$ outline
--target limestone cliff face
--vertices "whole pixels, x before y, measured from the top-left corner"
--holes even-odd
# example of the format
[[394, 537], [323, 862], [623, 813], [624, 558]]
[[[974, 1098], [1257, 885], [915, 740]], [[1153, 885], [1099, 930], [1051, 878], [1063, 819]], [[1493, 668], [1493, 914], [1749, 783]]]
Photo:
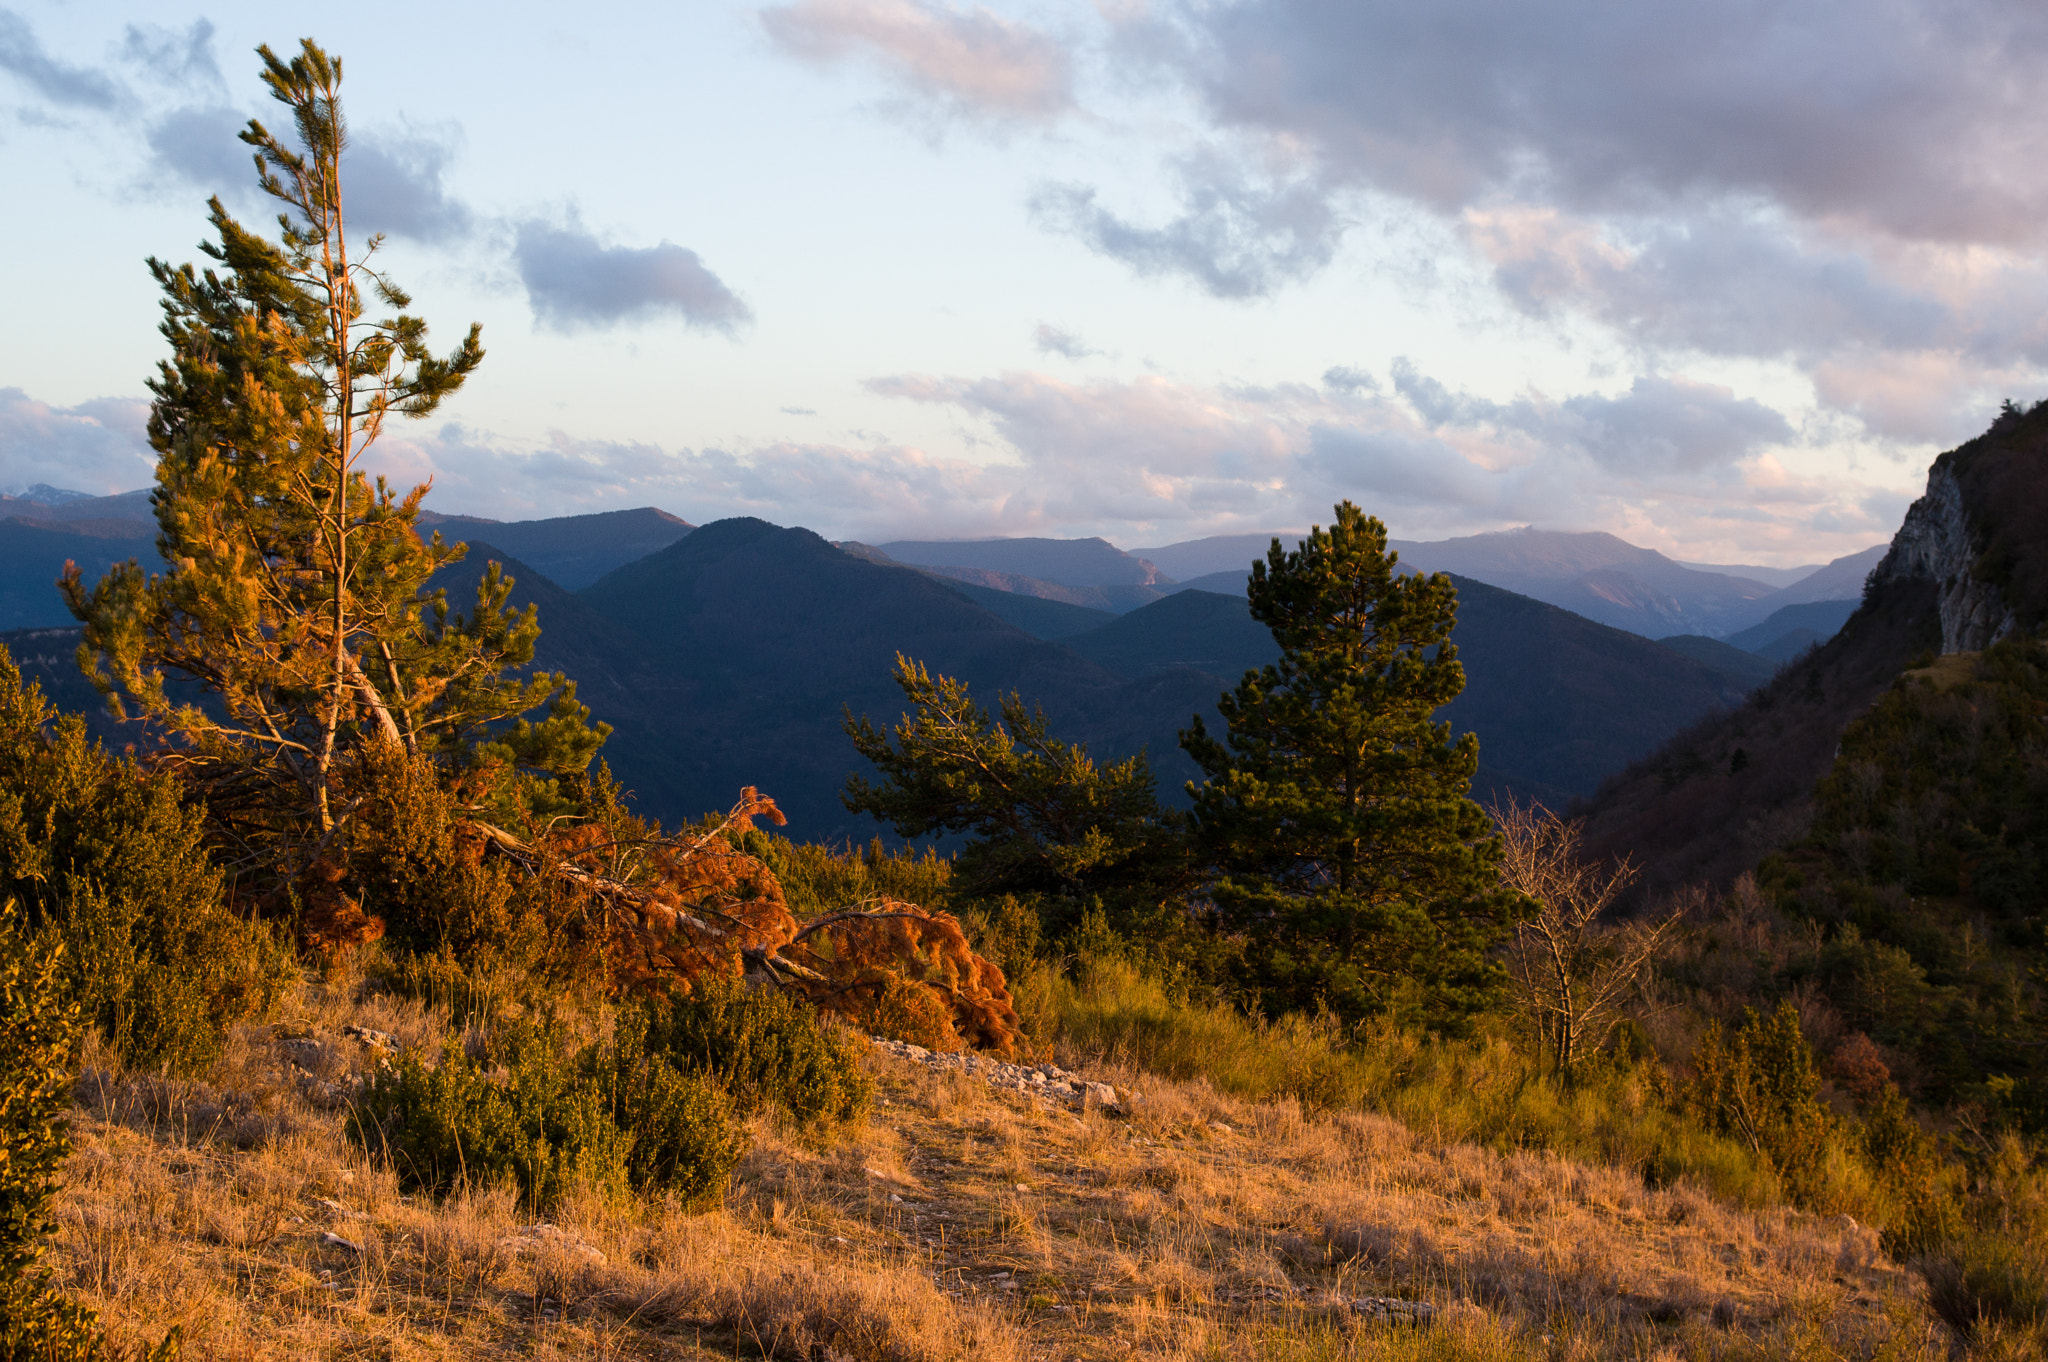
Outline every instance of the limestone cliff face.
[[1871, 575], [1876, 583], [1911, 579], [1930, 580], [1937, 586], [1943, 654], [1978, 651], [2008, 636], [2017, 626], [2017, 617], [1994, 584], [1980, 579], [1973, 570], [1978, 556], [1960, 482], [1946, 458], [1931, 469], [1926, 494], [1912, 505], [1887, 555]]

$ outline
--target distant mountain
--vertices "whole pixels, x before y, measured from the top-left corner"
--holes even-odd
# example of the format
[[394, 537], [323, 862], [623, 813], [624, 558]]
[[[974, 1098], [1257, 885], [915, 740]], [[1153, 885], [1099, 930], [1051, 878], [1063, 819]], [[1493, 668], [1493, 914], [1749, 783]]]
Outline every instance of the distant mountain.
[[1102, 539], [1001, 538], [953, 541], [896, 541], [876, 546], [898, 563], [935, 568], [968, 568], [1015, 575], [1071, 587], [1124, 586], [1155, 586], [1167, 584], [1172, 580], [1152, 563], [1125, 553]]
[[1131, 555], [1154, 563], [1160, 570], [1184, 585], [1196, 578], [1225, 573], [1247, 574], [1252, 561], [1264, 559], [1276, 534], [1289, 549], [1306, 537], [1306, 530], [1217, 536], [1156, 547], [1129, 550]]
[[[948, 579], [945, 584], [950, 589], [1027, 633], [1042, 639], [1063, 639], [1092, 629], [1117, 618], [1117, 612], [1068, 603], [1064, 601]], [[924, 570], [935, 575], [937, 570]]]
[[[1444, 719], [1481, 736], [1481, 759], [1492, 783], [1555, 800], [1591, 793], [1601, 778], [1652, 749], [1671, 734], [1712, 710], [1739, 704], [1750, 683], [1724, 669], [1700, 663], [1647, 640], [1478, 582], [1458, 578], [1459, 620], [1453, 638], [1467, 673], [1466, 691], [1442, 712]], [[1065, 642], [1110, 671], [1134, 677], [1178, 667], [1207, 672], [1226, 685], [1279, 656], [1270, 632], [1252, 618], [1243, 597], [1185, 590]]]
[[989, 590], [1033, 598], [1102, 613], [1116, 614], [1148, 604], [1177, 586], [1161, 587], [1143, 584], [1119, 584], [1088, 586], [1072, 586], [1016, 574], [977, 568], [942, 566], [916, 568], [921, 572]]
[[1773, 604], [1790, 605], [1812, 602], [1861, 599], [1868, 574], [1881, 562], [1891, 545], [1882, 544], [1839, 558], [1807, 575], [1789, 586], [1773, 599]]
[[645, 508], [506, 523], [480, 518], [423, 511], [418, 519], [424, 533], [438, 530], [450, 541], [487, 541], [543, 573], [556, 584], [572, 590], [587, 586], [610, 571], [666, 547], [693, 531], [692, 524], [657, 508]]
[[1778, 662], [1735, 646], [1728, 642], [1699, 635], [1677, 635], [1658, 639], [1659, 644], [1714, 669], [1747, 691], [1769, 680], [1778, 671]]
[[[1827, 600], [1786, 605], [1776, 610], [1762, 622], [1728, 636], [1726, 642], [1731, 645], [1780, 662], [1787, 661], [1805, 646], [1833, 637], [1855, 612], [1860, 603], [1860, 596], [1856, 599]], [[1786, 641], [1793, 634], [1803, 635], [1803, 641], [1795, 645], [1788, 645]]]
[[[777, 797], [803, 838], [863, 837], [874, 829], [841, 809], [837, 792], [859, 761], [839, 726], [843, 707], [892, 722], [904, 706], [889, 674], [898, 651], [968, 682], [986, 704], [1010, 689], [1043, 706], [1062, 734], [1088, 742], [1098, 756], [1124, 755], [1148, 744], [1163, 760], [1162, 782], [1170, 792], [1185, 778], [1172, 738], [1191, 712], [1212, 705], [1219, 690], [1213, 678], [1192, 674], [1124, 681], [1056, 643], [1034, 638], [920, 571], [857, 559], [810, 533], [753, 520], [728, 520], [705, 526], [667, 549], [615, 571], [577, 594], [577, 605], [634, 637], [618, 709], [592, 707], [622, 730], [606, 755], [649, 808], [667, 819], [726, 805], [750, 783]], [[547, 632], [549, 604], [542, 603], [542, 663], [556, 665]]]
[[73, 622], [55, 583], [67, 561], [76, 561], [89, 582], [96, 582], [113, 564], [135, 558], [151, 570], [160, 571], [162, 566], [155, 549], [155, 525], [121, 521], [83, 521], [76, 523], [0, 519], [0, 629], [63, 627]]
[[1782, 590], [1823, 569], [1823, 565], [1811, 564], [1786, 568], [1750, 565], [1716, 564], [1674, 560], [1684, 567], [1694, 570], [1753, 580]]
[[100, 496], [37, 484], [18, 496], [0, 495], [0, 516], [43, 521], [71, 521], [88, 520], [133, 521], [154, 527], [154, 515], [148, 488], [109, 496]]

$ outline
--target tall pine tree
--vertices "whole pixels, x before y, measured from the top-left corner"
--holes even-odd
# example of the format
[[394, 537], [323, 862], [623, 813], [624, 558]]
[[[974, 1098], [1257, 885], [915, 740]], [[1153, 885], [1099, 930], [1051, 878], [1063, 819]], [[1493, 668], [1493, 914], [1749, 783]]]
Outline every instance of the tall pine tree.
[[[85, 630], [79, 661], [121, 713], [124, 699], [178, 739], [186, 773], [208, 797], [217, 822], [289, 877], [332, 841], [349, 808], [337, 795], [339, 773], [366, 743], [388, 743], [421, 758], [473, 759], [481, 746], [504, 763], [545, 772], [582, 771], [602, 741], [564, 678], [542, 674], [521, 682], [507, 673], [530, 662], [539, 630], [533, 612], [508, 609], [510, 584], [492, 564], [467, 617], [424, 589], [434, 571], [462, 557], [463, 546], [422, 539], [415, 524], [425, 484], [401, 495], [363, 467], [389, 416], [424, 417], [458, 389], [483, 358], [477, 326], [445, 357], [432, 353], [406, 293], [371, 264], [381, 238], [354, 241], [347, 235], [341, 170], [348, 134], [339, 96], [342, 63], [308, 39], [288, 62], [263, 46], [263, 79], [293, 120], [294, 146], [253, 119], [245, 132], [262, 188], [282, 205], [276, 242], [244, 228], [213, 198], [208, 268], [148, 262], [164, 294], [162, 332], [173, 350], [153, 381], [149, 439], [160, 457], [153, 500], [165, 573], [152, 576], [130, 561], [89, 589], [72, 566], [62, 586]], [[166, 689], [167, 671], [199, 682], [208, 704], [179, 703]], [[510, 722], [545, 703], [551, 711], [540, 723]], [[370, 321], [373, 304], [394, 314]]]
[[1319, 527], [1292, 552], [1275, 540], [1266, 561], [1253, 567], [1248, 593], [1253, 616], [1270, 628], [1282, 652], [1278, 662], [1246, 676], [1218, 705], [1228, 729], [1225, 742], [1211, 737], [1199, 717], [1181, 741], [1208, 778], [1192, 792], [1201, 845], [1222, 872], [1212, 894], [1225, 927], [1244, 935], [1251, 980], [1272, 1006], [1328, 1006], [1349, 1020], [1404, 1006], [1432, 1025], [1451, 1027], [1494, 1000], [1504, 976], [1489, 954], [1511, 929], [1524, 900], [1500, 886], [1498, 842], [1483, 811], [1467, 796], [1479, 753], [1475, 736], [1456, 737], [1433, 713], [1463, 690], [1464, 674], [1451, 641], [1457, 595], [1447, 576], [1401, 576], [1383, 525], [1346, 501], [1327, 532]]

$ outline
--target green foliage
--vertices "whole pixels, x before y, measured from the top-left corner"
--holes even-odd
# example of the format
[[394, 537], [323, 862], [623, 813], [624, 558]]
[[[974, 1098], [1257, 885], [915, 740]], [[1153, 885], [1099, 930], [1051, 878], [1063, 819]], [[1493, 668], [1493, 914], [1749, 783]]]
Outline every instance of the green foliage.
[[1922, 675], [1908, 674], [1844, 732], [1835, 765], [1816, 791], [1816, 817], [1808, 839], [1773, 858], [1763, 881], [1787, 913], [1817, 921], [1826, 941], [1810, 969], [1828, 1001], [1854, 1025], [1911, 1060], [1909, 1092], [1921, 1102], [1977, 1102], [2021, 1130], [2047, 1134], [2048, 1055], [2037, 1042], [2048, 1026], [2048, 873], [2039, 851], [2048, 833], [2048, 650], [2037, 640], [2014, 638], [1973, 657], [1946, 657]]
[[799, 844], [760, 829], [751, 829], [741, 837], [741, 848], [760, 859], [775, 874], [791, 912], [801, 919], [876, 898], [892, 898], [938, 911], [949, 907], [954, 900], [953, 859], [932, 848], [889, 848], [877, 837], [867, 847], [840, 851], [814, 844]]
[[84, 723], [74, 715], [56, 720], [35, 685], [24, 686], [13, 660], [0, 648], [0, 895], [18, 900], [39, 941], [62, 944], [66, 985], [85, 1017], [129, 1066], [192, 1073], [215, 1058], [226, 1025], [266, 1010], [289, 975], [289, 957], [269, 932], [225, 907], [223, 877], [207, 857], [202, 813], [181, 803], [178, 783], [166, 773], [144, 774], [129, 760], [116, 761], [85, 737]]
[[790, 993], [704, 979], [687, 995], [650, 999], [630, 1013], [642, 1029], [644, 1048], [680, 1068], [716, 1077], [731, 1093], [737, 1108], [748, 1115], [768, 1106], [777, 1107], [801, 1124], [850, 1121], [866, 1112], [872, 1087], [860, 1065], [862, 1043], [843, 1028], [825, 1022], [808, 1002]]
[[1451, 641], [1457, 595], [1447, 576], [1400, 575], [1381, 523], [1345, 501], [1329, 531], [1318, 528], [1292, 552], [1275, 541], [1265, 563], [1254, 564], [1249, 589], [1252, 614], [1272, 630], [1282, 658], [1245, 679], [1218, 703], [1228, 728], [1227, 743], [1211, 739], [1199, 717], [1181, 740], [1208, 778], [1193, 794], [1202, 848], [1225, 872], [1211, 891], [1226, 926], [1245, 935], [1251, 981], [1275, 1010], [1323, 1004], [1349, 1020], [1385, 1013], [1405, 1002], [1432, 1025], [1455, 1027], [1496, 1000], [1506, 977], [1493, 954], [1524, 905], [1498, 883], [1499, 844], [1483, 811], [1466, 796], [1477, 764], [1478, 742], [1432, 717], [1464, 688], [1464, 674]]
[[661, 1049], [644, 1010], [632, 1010], [620, 1016], [611, 1053], [599, 1062], [600, 1081], [610, 1100], [612, 1119], [632, 1137], [625, 1170], [634, 1189], [672, 1191], [686, 1208], [708, 1208], [720, 1200], [730, 1173], [746, 1150], [747, 1141], [728, 1094], [711, 1075], [676, 1067], [674, 1055]]
[[617, 1124], [602, 1089], [587, 1080], [591, 1054], [572, 1056], [558, 1027], [511, 1023], [492, 1032], [488, 1065], [473, 1058], [452, 1040], [431, 1068], [413, 1051], [375, 1075], [351, 1121], [351, 1133], [370, 1150], [386, 1156], [407, 1184], [440, 1194], [462, 1184], [485, 1186], [510, 1177], [530, 1207], [546, 1207], [575, 1185], [613, 1194], [624, 1189], [632, 1135]]
[[2048, 1250], [2039, 1239], [1993, 1231], [1963, 1236], [1921, 1264], [1928, 1285], [1928, 1304], [1964, 1338], [1971, 1338], [1991, 1326], [2008, 1326], [2030, 1337], [2038, 1347], [2048, 1348]]
[[1155, 779], [1143, 754], [1101, 767], [1081, 747], [1052, 737], [1044, 713], [1028, 709], [1018, 695], [1000, 697], [996, 719], [973, 701], [964, 682], [929, 675], [922, 665], [899, 656], [894, 677], [914, 709], [888, 732], [848, 712], [844, 727], [860, 753], [883, 775], [880, 783], [852, 776], [842, 797], [847, 809], [889, 822], [902, 837], [964, 832], [972, 838], [956, 864], [954, 892], [961, 896], [1029, 895], [1051, 906], [1055, 920], [1070, 921], [1089, 899], [1100, 898], [1119, 915], [1170, 933], [1187, 918], [1182, 901], [1194, 883], [1180, 816], [1157, 803]]
[[1718, 1024], [1709, 1028], [1693, 1055], [1694, 1076], [1686, 1092], [1686, 1104], [1711, 1130], [1739, 1139], [1775, 1172], [1792, 1200], [1815, 1205], [1822, 1191], [1834, 1122], [1817, 1098], [1821, 1081], [1799, 1023], [1798, 1010], [1788, 1001], [1766, 1018], [1751, 1011], [1731, 1041]]
[[61, 977], [58, 949], [38, 949], [25, 939], [16, 904], [0, 904], [0, 1359], [81, 1358], [92, 1355], [95, 1317], [58, 1294], [38, 1265], [46, 1236], [54, 1230], [48, 1206], [71, 1143], [65, 1123], [70, 1098], [71, 1052], [80, 1013]]
[[1260, 1016], [1221, 1000], [1174, 989], [1125, 959], [1082, 957], [1062, 969], [1029, 974], [1018, 987], [1018, 1007], [1032, 1036], [1067, 1048], [1182, 1080], [1204, 1079], [1223, 1091], [1252, 1100], [1294, 1099], [1316, 1108], [1377, 1110], [1444, 1141], [1470, 1140], [1501, 1150], [1542, 1149], [1590, 1161], [1641, 1167], [1656, 1181], [1686, 1177], [1730, 1200], [1759, 1204], [1772, 1198], [1774, 1180], [1743, 1145], [1672, 1109], [1662, 1071], [1654, 1058], [1603, 1057], [1589, 1061], [1569, 1089], [1540, 1071], [1502, 1019], [1484, 1020], [1466, 1037], [1431, 1036], [1382, 1017], [1356, 1032], [1327, 1013]]
[[388, 1159], [407, 1183], [440, 1195], [462, 1183], [485, 1185], [509, 1177], [531, 1207], [546, 1207], [577, 1185], [606, 1194], [669, 1193], [691, 1209], [715, 1206], [748, 1142], [741, 1118], [773, 1105], [807, 1126], [856, 1118], [866, 1110], [872, 1088], [859, 1066], [859, 1044], [800, 999], [775, 992], [702, 984], [691, 997], [642, 999], [619, 1012], [609, 1039], [574, 1047], [561, 1025], [502, 1020], [490, 1029], [481, 1060], [452, 1041], [434, 1064], [411, 1052], [374, 1076], [350, 1127], [354, 1139]]
[[[149, 441], [159, 457], [154, 501], [166, 573], [152, 577], [131, 560], [89, 590], [74, 568], [63, 584], [72, 612], [86, 625], [79, 662], [119, 711], [124, 699], [187, 742], [186, 773], [204, 786], [219, 833], [264, 872], [295, 880], [349, 809], [333, 801], [336, 764], [370, 743], [466, 762], [480, 755], [552, 774], [582, 771], [603, 739], [561, 676], [512, 676], [531, 661], [538, 628], [532, 609], [509, 610], [510, 581], [494, 568], [482, 577], [473, 615], [451, 613], [444, 597], [422, 598], [430, 575], [461, 556], [462, 547], [421, 540], [415, 524], [425, 485], [402, 496], [360, 466], [388, 416], [424, 417], [455, 391], [483, 358], [476, 328], [446, 357], [432, 355], [406, 293], [368, 264], [379, 242], [351, 243], [343, 234], [341, 64], [308, 39], [289, 63], [263, 48], [264, 80], [291, 115], [296, 149], [253, 120], [242, 137], [256, 152], [261, 187], [284, 208], [276, 243], [245, 229], [212, 199], [208, 269], [149, 262], [163, 295], [163, 334], [173, 350], [153, 381]], [[214, 699], [207, 707], [174, 703], [165, 690], [166, 669], [196, 680]], [[546, 703], [551, 712], [537, 723], [511, 721]], [[367, 320], [373, 302], [395, 315]]]

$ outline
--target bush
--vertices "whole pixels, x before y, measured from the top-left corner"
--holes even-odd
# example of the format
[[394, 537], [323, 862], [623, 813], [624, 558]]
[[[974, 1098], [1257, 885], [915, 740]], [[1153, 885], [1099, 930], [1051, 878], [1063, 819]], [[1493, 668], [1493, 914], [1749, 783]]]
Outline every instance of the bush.
[[737, 984], [701, 980], [689, 996], [656, 998], [640, 1005], [648, 1052], [663, 1056], [677, 1068], [709, 1074], [726, 1086], [739, 1110], [749, 1115], [772, 1104], [803, 1124], [853, 1120], [866, 1111], [872, 1087], [860, 1066], [861, 1043], [854, 1035], [822, 1019], [814, 1007], [803, 999], [772, 989], [749, 990]]
[[581, 1081], [580, 1066], [566, 1056], [558, 1029], [518, 1023], [500, 1028], [490, 1048], [504, 1075], [496, 1077], [452, 1040], [431, 1069], [416, 1052], [409, 1052], [373, 1077], [350, 1131], [365, 1147], [384, 1154], [407, 1184], [439, 1195], [463, 1184], [485, 1186], [509, 1177], [517, 1183], [523, 1199], [535, 1209], [550, 1205], [576, 1184], [606, 1193], [623, 1189], [630, 1138], [613, 1120], [605, 1096], [596, 1085]]
[[183, 805], [175, 779], [110, 757], [87, 738], [82, 720], [72, 715], [56, 720], [36, 685], [24, 686], [12, 659], [0, 648], [0, 895], [20, 901], [29, 931], [47, 948], [62, 944], [62, 975], [87, 1024], [96, 1025], [125, 1064], [189, 1074], [217, 1056], [227, 1024], [267, 1009], [291, 973], [289, 953], [268, 929], [240, 918], [226, 906], [223, 879], [203, 845], [203, 812]]
[[2048, 1248], [2037, 1240], [1999, 1232], [1982, 1232], [1958, 1237], [1941, 1252], [1920, 1263], [1928, 1281], [1928, 1304], [1966, 1339], [1988, 1324], [2006, 1326], [2031, 1334], [2039, 1345], [2048, 1346]]
[[415, 1052], [375, 1076], [349, 1128], [355, 1140], [389, 1160], [406, 1184], [439, 1195], [461, 1186], [513, 1180], [526, 1204], [538, 1211], [578, 1186], [614, 1198], [627, 1192], [673, 1192], [691, 1209], [715, 1205], [748, 1142], [729, 1098], [714, 1077], [671, 1062], [658, 1043], [650, 1045], [647, 1011], [636, 1008], [622, 1013], [611, 1042], [572, 1050], [559, 1026], [508, 1022], [496, 1030], [481, 1063], [452, 1040], [432, 1068]]
[[677, 1068], [669, 1056], [651, 1047], [648, 1010], [632, 1009], [619, 1017], [606, 1070], [611, 1111], [616, 1124], [631, 1135], [626, 1174], [636, 1191], [672, 1191], [687, 1208], [702, 1208], [716, 1204], [748, 1142], [728, 1096], [710, 1076]]
[[[25, 941], [18, 905], [0, 902], [0, 1362], [89, 1362], [104, 1356], [94, 1314], [59, 1294], [39, 1263], [46, 1237], [54, 1227], [47, 1212], [71, 1144], [64, 1119], [70, 1103], [71, 1049], [81, 1021], [78, 1005], [64, 981], [60, 945]], [[168, 1362], [179, 1354], [176, 1332], [148, 1354], [149, 1362]]]

